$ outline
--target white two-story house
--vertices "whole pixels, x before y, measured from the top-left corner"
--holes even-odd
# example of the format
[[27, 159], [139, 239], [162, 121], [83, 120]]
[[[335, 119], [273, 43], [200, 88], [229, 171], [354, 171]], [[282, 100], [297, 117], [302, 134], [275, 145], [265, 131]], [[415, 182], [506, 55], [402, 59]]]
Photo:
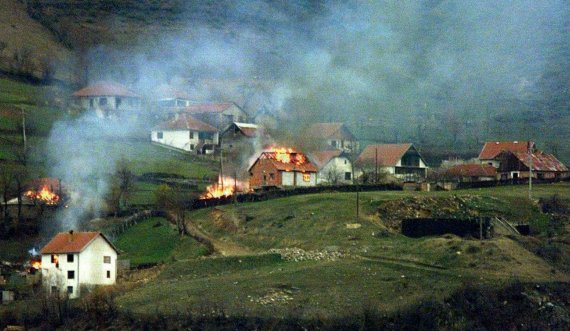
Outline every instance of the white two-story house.
[[158, 125], [151, 130], [151, 141], [161, 146], [188, 152], [194, 152], [200, 154], [210, 154], [214, 152], [215, 148], [219, 143], [219, 134], [218, 129], [189, 115], [183, 114], [176, 114], [174, 118]]
[[112, 285], [116, 283], [117, 269], [117, 250], [109, 240], [99, 232], [78, 232], [70, 231], [57, 234], [52, 240], [41, 249], [41, 260], [42, 282], [49, 294], [66, 294], [71, 298], [76, 298], [80, 296], [82, 287], [88, 289], [98, 285]]

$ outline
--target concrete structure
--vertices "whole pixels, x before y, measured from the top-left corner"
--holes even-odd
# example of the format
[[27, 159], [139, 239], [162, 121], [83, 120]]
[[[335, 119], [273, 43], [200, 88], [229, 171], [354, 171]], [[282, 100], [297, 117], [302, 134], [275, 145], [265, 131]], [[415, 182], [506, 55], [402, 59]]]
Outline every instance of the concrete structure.
[[365, 148], [360, 155], [354, 165], [359, 167], [361, 172], [375, 173], [378, 169], [378, 172], [382, 171], [402, 180], [407, 181], [417, 181], [426, 177], [428, 166], [412, 143], [405, 144], [388, 144], [370, 145]]
[[176, 115], [176, 117], [168, 121], [162, 123], [151, 130], [151, 141], [160, 145], [171, 148], [188, 152], [195, 152], [199, 154], [212, 154], [219, 142], [219, 136], [218, 129], [208, 124], [194, 118], [188, 115]]
[[141, 98], [136, 94], [124, 86], [113, 82], [107, 82], [101, 81], [72, 93], [76, 103], [84, 110], [95, 111], [98, 117], [104, 118], [106, 117], [117, 116], [124, 112], [140, 110], [141, 106]]
[[82, 287], [87, 289], [99, 285], [110, 285], [115, 284], [117, 272], [116, 264], [117, 260], [117, 249], [99, 232], [76, 232], [71, 231], [57, 234], [52, 240], [41, 249], [41, 268], [43, 285], [50, 294], [67, 294], [71, 298], [76, 298], [80, 296]]
[[316, 123], [308, 128], [306, 135], [320, 141], [326, 146], [343, 151], [347, 153], [357, 153], [359, 150], [359, 143], [356, 138], [343, 123]]
[[277, 152], [267, 151], [260, 155], [248, 170], [250, 177], [250, 188], [257, 188], [267, 186], [293, 187], [302, 186], [315, 186], [317, 183], [317, 167], [302, 153], [295, 152], [285, 153], [288, 161], [284, 161]]
[[309, 155], [309, 157], [318, 168], [317, 180], [317, 184], [351, 184], [353, 179], [353, 174], [352, 163], [345, 152], [338, 150], [331, 150], [327, 151], [314, 152]]

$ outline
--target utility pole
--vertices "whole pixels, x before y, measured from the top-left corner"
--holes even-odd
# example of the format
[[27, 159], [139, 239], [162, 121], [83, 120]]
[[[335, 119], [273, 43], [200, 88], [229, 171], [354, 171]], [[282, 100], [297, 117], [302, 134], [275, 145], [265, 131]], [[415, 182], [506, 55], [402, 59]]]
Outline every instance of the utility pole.
[[528, 196], [529, 200], [532, 200], [532, 191], [533, 165], [533, 160], [532, 156], [533, 148], [533, 142], [531, 141], [529, 141], [528, 149], [529, 167], [529, 179]]
[[23, 107], [20, 107], [22, 114], [22, 135], [23, 139], [24, 153], [26, 153], [27, 147], [26, 128], [25, 115], [25, 111]]
[[234, 173], [234, 188], [233, 193], [234, 205], [237, 206], [237, 170], [235, 170]]
[[222, 191], [224, 190], [223, 167], [223, 150], [224, 149], [220, 148], [220, 182]]
[[378, 181], [378, 149], [376, 146], [375, 151], [375, 182], [377, 185]]

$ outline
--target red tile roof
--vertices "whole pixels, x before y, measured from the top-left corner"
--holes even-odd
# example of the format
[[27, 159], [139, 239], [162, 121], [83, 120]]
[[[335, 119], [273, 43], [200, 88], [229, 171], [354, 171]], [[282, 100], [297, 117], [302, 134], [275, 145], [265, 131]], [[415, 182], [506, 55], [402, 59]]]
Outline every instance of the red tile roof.
[[503, 151], [520, 152], [527, 152], [528, 148], [529, 141], [506, 141], [500, 142], [486, 142], [484, 146], [479, 155], [479, 160], [490, 160], [495, 158], [499, 153]]
[[378, 165], [381, 166], [396, 166], [396, 165], [407, 151], [413, 146], [410, 142], [406, 144], [385, 144], [369, 145], [365, 148], [357, 159], [357, 163], [362, 164], [376, 164], [375, 159], [376, 153], [378, 158]]
[[341, 156], [343, 152], [339, 150], [325, 150], [327, 151], [322, 151], [314, 152], [310, 154], [310, 159], [316, 164], [319, 169], [321, 169], [329, 163], [333, 158]]
[[73, 93], [73, 97], [80, 97], [103, 96], [111, 96], [134, 97], [140, 97], [125, 86], [114, 82], [102, 81], [89, 86], [88, 86]]
[[256, 137], [257, 135], [258, 126], [254, 124], [244, 123], [240, 123], [234, 122], [236, 123], [233, 123], [245, 136], [250, 137]]
[[[531, 154], [532, 156], [532, 167], [533, 171], [539, 171], [562, 172], [567, 172], [568, 168], [555, 157], [554, 155], [545, 153], [540, 151]], [[530, 162], [528, 152], [512, 152], [517, 158], [521, 162], [528, 168], [530, 168]]]
[[218, 129], [193, 117], [189, 115], [179, 115], [177, 118], [164, 122], [156, 126], [154, 130], [190, 130], [202, 132], [218, 132]]
[[82, 251], [94, 240], [99, 236], [103, 238], [116, 250], [114, 246], [99, 232], [63, 232], [57, 234], [53, 239], [40, 250], [41, 254], [53, 254], [78, 253]]
[[337, 139], [352, 140], [356, 140], [355, 136], [353, 135], [343, 123], [315, 123], [309, 127], [308, 131], [310, 136], [325, 139]]
[[235, 105], [235, 104], [231, 102], [226, 102], [228, 103], [223, 103], [201, 104], [197, 104], [188, 106], [183, 108], [182, 110], [189, 113], [193, 114], [206, 113], [220, 113]]
[[447, 169], [445, 173], [452, 176], [469, 177], [495, 177], [497, 174], [497, 169], [494, 167], [489, 165], [475, 164], [460, 164], [462, 165], [457, 165]]

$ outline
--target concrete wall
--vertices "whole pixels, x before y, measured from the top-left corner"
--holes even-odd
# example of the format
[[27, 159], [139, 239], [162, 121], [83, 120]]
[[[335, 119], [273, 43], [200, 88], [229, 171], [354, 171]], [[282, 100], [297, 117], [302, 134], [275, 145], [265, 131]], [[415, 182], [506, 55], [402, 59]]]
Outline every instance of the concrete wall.
[[[194, 138], [190, 139], [190, 130], [168, 131], [163, 131], [153, 130], [151, 133], [151, 141], [169, 146], [187, 151], [193, 151], [195, 146], [197, 146], [199, 142], [199, 136], [198, 132], [193, 132], [193, 137]], [[158, 139], [158, 133], [162, 131], [162, 139]]]

